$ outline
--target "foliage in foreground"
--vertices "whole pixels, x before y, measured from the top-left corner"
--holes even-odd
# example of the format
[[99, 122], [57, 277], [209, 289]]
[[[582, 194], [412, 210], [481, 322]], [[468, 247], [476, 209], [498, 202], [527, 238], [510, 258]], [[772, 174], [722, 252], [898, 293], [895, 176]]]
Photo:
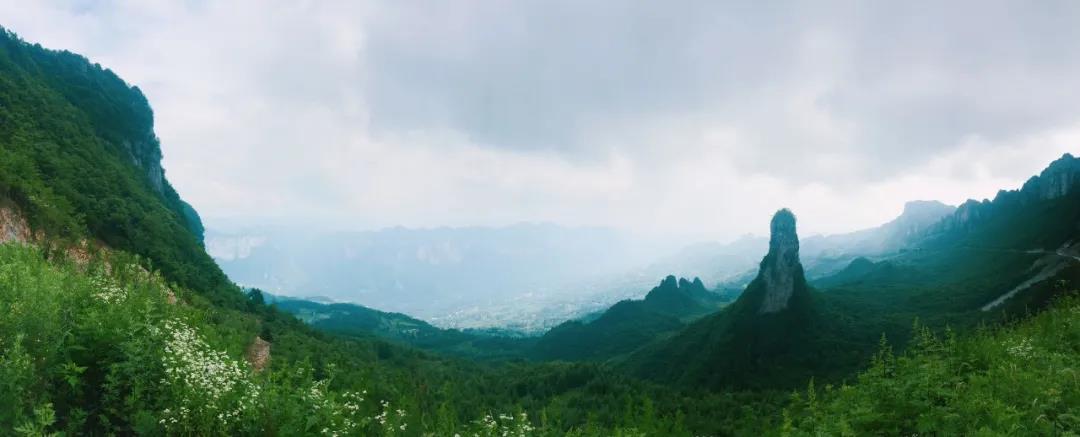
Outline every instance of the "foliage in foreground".
[[[689, 429], [725, 434], [747, 429], [761, 430], [765, 422], [750, 419], [778, 409], [777, 396], [702, 395], [691, 399], [672, 391], [627, 379], [592, 365], [509, 363], [491, 367], [440, 357], [378, 341], [346, 339], [314, 333], [293, 318], [263, 306], [250, 312], [222, 309], [142, 268], [139, 259], [119, 252], [103, 252], [88, 263], [77, 263], [33, 247], [0, 244], [0, 393], [0, 428], [31, 434], [304, 435], [690, 435]], [[256, 333], [273, 339], [271, 366], [256, 373], [242, 356]]]
[[785, 412], [784, 435], [919, 435], [936, 433], [944, 435], [1076, 435], [1080, 430], [1080, 298], [1074, 290], [1037, 316], [997, 329], [983, 328], [968, 336], [958, 337], [951, 330], [936, 336], [928, 328], [916, 326], [916, 334], [905, 353], [895, 356], [884, 339], [869, 368], [860, 374], [856, 384], [815, 390], [812, 381], [806, 393], [793, 395], [791, 406]]

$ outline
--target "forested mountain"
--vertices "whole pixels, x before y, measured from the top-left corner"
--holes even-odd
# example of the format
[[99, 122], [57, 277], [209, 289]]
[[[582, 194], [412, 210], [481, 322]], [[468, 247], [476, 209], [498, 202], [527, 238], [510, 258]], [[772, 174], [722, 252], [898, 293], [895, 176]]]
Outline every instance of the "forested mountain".
[[819, 329], [820, 310], [807, 284], [799, 257], [800, 246], [796, 230], [796, 219], [791, 211], [784, 209], [775, 213], [770, 225], [771, 233], [768, 252], [761, 262], [758, 275], [734, 303], [719, 313], [696, 322], [672, 338], [650, 346], [634, 354], [625, 365], [634, 374], [687, 385], [716, 387], [740, 385], [753, 386], [764, 384], [782, 386], [803, 381], [822, 370], [818, 365], [824, 355], [837, 352], [835, 345], [824, 342]]
[[[408, 435], [499, 434], [508, 433], [611, 435], [633, 429], [666, 434], [687, 434], [687, 420], [715, 428], [703, 415], [686, 416], [670, 390], [630, 380], [589, 365], [486, 366], [437, 356], [374, 339], [346, 338], [320, 333], [231, 284], [202, 249], [196, 217], [165, 181], [149, 108], [143, 95], [111, 72], [77, 55], [28, 44], [4, 29], [0, 37], [0, 293], [0, 429], [24, 435], [135, 435]], [[701, 402], [720, 410], [729, 398]]]
[[[907, 201], [901, 214], [894, 219], [882, 225], [847, 233], [824, 235], [813, 235], [802, 240], [801, 258], [808, 278], [815, 279], [835, 273], [857, 257], [879, 258], [895, 254], [907, 248], [920, 234], [943, 218], [952, 214], [956, 208], [936, 201]], [[741, 289], [753, 278], [761, 255], [768, 249], [768, 237], [746, 235], [728, 243], [711, 242], [692, 245], [652, 265], [645, 271], [658, 275], [673, 271], [688, 272], [705, 278], [707, 283], [716, 282], [726, 286], [736, 286]]]
[[295, 316], [316, 329], [346, 336], [365, 338], [377, 338], [442, 353], [472, 358], [510, 358], [521, 357], [535, 339], [515, 336], [505, 332], [469, 331], [439, 328], [404, 314], [384, 312], [359, 305], [346, 303], [321, 303], [308, 300], [287, 298], [273, 300], [274, 307]]
[[527, 358], [535, 360], [605, 360], [629, 352], [659, 337], [676, 332], [690, 321], [719, 309], [729, 298], [706, 289], [700, 279], [688, 280], [669, 276], [640, 300], [623, 300], [595, 316], [562, 323], [539, 337], [524, 337], [497, 330], [471, 330], [443, 329], [400, 313], [389, 313], [350, 303], [321, 303], [303, 299], [275, 298], [272, 303], [276, 308], [294, 315], [317, 329], [342, 335], [379, 338], [438, 352], [473, 358]]
[[723, 297], [706, 289], [700, 279], [696, 278], [691, 282], [685, 279], [668, 276], [641, 300], [625, 300], [617, 303], [594, 319], [586, 321], [572, 320], [556, 326], [541, 337], [531, 351], [531, 356], [544, 360], [604, 360], [629, 352], [655, 339], [683, 328], [686, 322], [717, 310], [724, 302]]
[[[305, 228], [276, 228], [240, 230], [232, 232], [210, 231], [206, 248], [235, 282], [277, 293], [304, 296], [322, 296], [384, 310], [406, 313], [442, 327], [503, 329], [538, 335], [559, 324], [604, 309], [620, 300], [641, 298], [656, 280], [670, 274], [700, 278], [711, 288], [719, 285], [737, 293], [753, 278], [757, 262], [767, 246], [767, 238], [745, 236], [730, 243], [697, 243], [676, 251], [677, 241], [656, 241], [605, 228], [572, 228], [548, 224], [519, 224], [499, 228], [479, 227], [419, 229], [395, 228], [363, 232], [322, 232]], [[879, 258], [901, 251], [908, 237], [956, 209], [938, 202], [910, 201], [900, 216], [882, 226], [841, 234], [805, 238], [803, 261], [810, 279], [835, 273], [857, 256]]]
[[[83, 57], [26, 43], [6, 30], [0, 33], [0, 356], [0, 431], [22, 435], [677, 435], [912, 434], [917, 433], [1070, 435], [1080, 430], [1075, 414], [1080, 388], [1072, 374], [1080, 336], [1075, 289], [1080, 280], [1080, 163], [1067, 154], [1018, 190], [1001, 192], [993, 201], [969, 202], [951, 212], [941, 205], [918, 205], [874, 236], [845, 245], [876, 253], [838, 266], [836, 274], [808, 282], [804, 261], [810, 242], [798, 239], [795, 214], [785, 208], [772, 217], [770, 238], [751, 282], [731, 304], [700, 281], [666, 277], [641, 300], [622, 301], [591, 320], [567, 323], [536, 340], [504, 340], [436, 328], [409, 316], [351, 305], [279, 300], [273, 303], [232, 283], [203, 250], [201, 222], [166, 181], [149, 105], [139, 90]], [[502, 360], [461, 359], [469, 353]]]
[[[907, 234], [903, 250], [877, 263], [860, 257], [836, 274], [817, 281], [821, 289], [808, 291], [801, 265], [796, 260], [789, 269], [772, 267], [778, 239], [776, 220], [786, 215], [783, 211], [774, 218], [772, 241], [757, 277], [735, 303], [713, 316], [702, 319], [670, 339], [647, 346], [626, 360], [623, 366], [639, 376], [693, 386], [790, 387], [815, 376], [820, 379], [841, 378], [865, 361], [882, 333], [894, 341], [906, 342], [915, 319], [936, 330], [948, 326], [963, 329], [1043, 306], [1054, 293], [1053, 279], [1080, 281], [1076, 242], [1080, 237], [1080, 185], [1076, 181], [1078, 159], [1066, 154], [1018, 190], [1000, 192], [994, 201], [969, 202], [935, 224]], [[790, 309], [769, 298], [773, 283], [787, 286], [794, 283]], [[789, 241], [795, 234], [780, 233], [779, 241]], [[782, 308], [778, 311], [762, 311], [761, 307]], [[793, 250], [797, 255], [799, 246], [796, 238]]]
[[193, 209], [182, 201], [163, 175], [160, 146], [152, 129], [153, 113], [140, 90], [125, 83], [112, 72], [73, 53], [49, 51], [24, 43], [5, 30], [0, 30], [0, 142], [0, 195], [26, 214], [29, 226], [51, 240], [95, 246], [99, 243], [146, 257], [173, 280], [182, 285], [203, 290], [217, 302], [235, 305], [238, 300], [227, 291], [229, 282], [201, 247], [202, 224]]

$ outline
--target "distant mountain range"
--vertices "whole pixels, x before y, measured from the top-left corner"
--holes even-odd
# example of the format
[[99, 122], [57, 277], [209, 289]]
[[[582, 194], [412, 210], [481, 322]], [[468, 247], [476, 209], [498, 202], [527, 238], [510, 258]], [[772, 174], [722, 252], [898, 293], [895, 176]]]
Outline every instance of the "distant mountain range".
[[[309, 235], [301, 231], [278, 229], [227, 234], [210, 230], [206, 237], [206, 248], [231, 278], [241, 284], [276, 293], [299, 296], [321, 296], [414, 315], [442, 327], [507, 329], [527, 333], [540, 333], [563, 322], [603, 310], [619, 300], [642, 298], [655, 280], [671, 274], [701, 278], [710, 287], [737, 294], [753, 276], [756, 259], [768, 244], [764, 237], [744, 236], [730, 243], [700, 243], [679, 249], [672, 243], [648, 242], [610, 229], [594, 228], [568, 228], [547, 224], [525, 224], [502, 228], [389, 229], [380, 231]], [[909, 202], [900, 217], [882, 226], [846, 234], [810, 237], [804, 241], [804, 257], [810, 278], [836, 272], [857, 256], [878, 257], [902, 250], [906, 236], [918, 232], [955, 209], [934, 201]]]
[[[0, 27], [0, 429], [27, 435], [528, 435], [916, 435], [1068, 435], [1078, 429], [1075, 364], [1080, 358], [1080, 314], [1075, 285], [1080, 283], [1080, 160], [1067, 154], [1016, 190], [1002, 191], [992, 200], [966, 202], [955, 210], [936, 204], [912, 204], [894, 223], [844, 236], [798, 238], [796, 211], [777, 211], [767, 240], [748, 238], [729, 245], [705, 245], [683, 252], [717, 277], [679, 280], [681, 261], [626, 270], [623, 264], [663, 257], [655, 251], [641, 255], [605, 233], [559, 229], [407, 230], [318, 236], [247, 234], [228, 242], [204, 234], [197, 215], [167, 184], [147, 99], [109, 70], [71, 52], [47, 50]], [[458, 305], [461, 293], [479, 296], [472, 309], [502, 323], [537, 311], [527, 295], [505, 291], [598, 272], [612, 273], [554, 296], [565, 300], [556, 326], [541, 337], [514, 337], [502, 332], [443, 329], [408, 315], [333, 301], [358, 290], [398, 305]], [[327, 288], [298, 291], [319, 302], [286, 298], [237, 287], [205, 252], [203, 244], [268, 284], [324, 284]], [[494, 296], [515, 299], [478, 309]]]
[[617, 274], [646, 263], [656, 250], [656, 245], [646, 245], [619, 232], [601, 228], [570, 228], [547, 224], [521, 224], [503, 228], [445, 228], [423, 229], [392, 228], [378, 231], [323, 234], [287, 229], [275, 229], [228, 234], [213, 231], [207, 232], [206, 247], [226, 272], [239, 283], [286, 295], [322, 295], [341, 301], [350, 301], [395, 311], [406, 311], [417, 316], [432, 319], [476, 307], [523, 297], [571, 292], [570, 284], [578, 285]]
[[[890, 340], [904, 342], [915, 319], [931, 327], [969, 327], [1001, 316], [999, 310], [1014, 313], [1027, 307], [1043, 305], [1053, 293], [1052, 278], [1080, 279], [1080, 187], [1075, 181], [1077, 159], [1067, 154], [1019, 190], [1001, 192], [994, 201], [970, 202], [958, 209], [935, 202], [910, 202], [901, 217], [875, 228], [844, 235], [797, 238], [794, 213], [783, 209], [774, 217], [766, 252], [744, 290], [729, 283], [710, 289], [699, 279], [689, 280], [668, 276], [642, 298], [622, 300], [602, 311], [561, 323], [537, 338], [499, 338], [500, 332], [444, 330], [412, 318], [348, 304], [321, 304], [296, 300], [276, 304], [321, 329], [352, 335], [371, 335], [437, 351], [475, 357], [529, 358], [534, 360], [603, 361], [640, 377], [692, 387], [791, 387], [814, 375], [827, 378], [849, 374], [877, 344], [883, 332]], [[729, 245], [713, 246], [711, 253], [700, 246], [688, 252], [699, 258], [737, 260], [757, 242], [745, 237]], [[808, 251], [822, 275], [811, 280], [805, 260]]]
[[[802, 239], [802, 257], [809, 277], [820, 277], [837, 271], [857, 257], [878, 257], [896, 253], [905, 249], [911, 238], [954, 212], [956, 208], [937, 201], [911, 201], [906, 203], [900, 216], [889, 222], [876, 227], [847, 233], [827, 235], [815, 235]], [[692, 245], [650, 266], [649, 271], [658, 274], [674, 271], [700, 276], [705, 280], [737, 288], [744, 287], [752, 278], [761, 253], [767, 251], [768, 237], [746, 235], [730, 243], [708, 242]]]
[[796, 234], [794, 216], [785, 210], [774, 216], [769, 249], [754, 279], [735, 302], [716, 313], [696, 321], [670, 338], [658, 337], [618, 363], [625, 371], [646, 378], [693, 387], [794, 387], [813, 377], [828, 379], [842, 377], [868, 358], [883, 334], [889, 341], [905, 343], [914, 322], [940, 330], [946, 326], [960, 329], [1044, 306], [1055, 293], [1057, 280], [1080, 282], [1080, 161], [1068, 153], [1018, 190], [999, 192], [994, 201], [970, 202], [934, 221], [929, 220], [948, 210], [937, 205], [909, 204], [904, 216], [871, 232], [854, 233], [839, 239], [851, 247], [888, 256], [876, 262], [864, 257], [856, 258], [836, 274], [818, 279], [816, 290], [808, 284], [800, 259], [801, 246]]

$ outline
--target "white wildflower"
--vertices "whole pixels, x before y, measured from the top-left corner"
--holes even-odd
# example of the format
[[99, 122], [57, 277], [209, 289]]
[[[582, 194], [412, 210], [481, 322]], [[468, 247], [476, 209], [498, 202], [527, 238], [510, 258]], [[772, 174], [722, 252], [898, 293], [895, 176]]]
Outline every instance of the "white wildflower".
[[1018, 358], [1029, 358], [1033, 356], [1034, 347], [1033, 346], [1028, 338], [1024, 338], [1017, 342], [1011, 342], [1007, 343], [1006, 351], [1011, 355]]

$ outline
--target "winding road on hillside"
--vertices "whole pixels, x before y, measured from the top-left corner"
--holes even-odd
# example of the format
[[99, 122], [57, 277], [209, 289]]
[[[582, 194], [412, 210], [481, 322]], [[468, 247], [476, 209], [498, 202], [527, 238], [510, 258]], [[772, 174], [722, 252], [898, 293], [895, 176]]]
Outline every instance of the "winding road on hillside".
[[1020, 292], [1040, 282], [1053, 277], [1068, 266], [1068, 261], [1075, 261], [1080, 262], [1080, 256], [1066, 252], [1066, 248], [1074, 248], [1067, 243], [1063, 247], [1053, 251], [1041, 249], [1035, 249], [1024, 251], [1024, 253], [1033, 254], [1056, 255], [1066, 261], [1051, 262], [1043, 261], [1047, 258], [1041, 258], [1035, 262], [1034, 266], [1044, 262], [1042, 269], [1032, 277], [1026, 280], [1004, 294], [992, 301], [981, 307], [981, 311], [988, 311], [1000, 305]]

